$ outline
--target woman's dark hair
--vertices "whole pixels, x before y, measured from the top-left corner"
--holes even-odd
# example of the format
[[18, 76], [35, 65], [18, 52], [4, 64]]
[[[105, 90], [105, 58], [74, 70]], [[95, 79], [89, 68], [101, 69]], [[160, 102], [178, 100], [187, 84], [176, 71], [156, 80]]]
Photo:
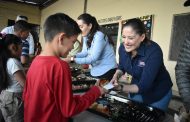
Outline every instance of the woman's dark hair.
[[50, 15], [45, 21], [44, 26], [43, 24], [44, 32], [45, 41], [47, 41], [51, 42], [55, 36], [59, 33], [63, 32], [67, 35], [66, 36], [70, 37], [71, 36], [78, 35], [81, 31], [76, 22], [77, 21], [75, 21], [67, 15], [63, 13], [55, 13], [57, 14]]
[[147, 38], [146, 31], [144, 24], [141, 20], [137, 18], [135, 18], [131, 19], [127, 20], [127, 21], [123, 26], [124, 29], [127, 25], [128, 26], [132, 27], [135, 32], [140, 35], [145, 34], [145, 38], [143, 42], [147, 43], [147, 42], [151, 41]]
[[[96, 32], [99, 31], [100, 31], [100, 27], [95, 17], [90, 15], [91, 14], [85, 13], [83, 14], [81, 14], [77, 19], [79, 20], [83, 20], [84, 23], [88, 25], [91, 24], [92, 24], [92, 27], [88, 35], [88, 39], [87, 44], [90, 48], [91, 44], [91, 43], [93, 39]], [[105, 34], [105, 38], [107, 36], [108, 38], [109, 43], [113, 45], [114, 45], [114, 43], [112, 39], [110, 37]]]
[[17, 37], [18, 36], [12, 34], [8, 34], [4, 36], [1, 33], [0, 36], [0, 92], [5, 89], [7, 88], [8, 84], [9, 76], [8, 78], [7, 67], [7, 61], [11, 56], [10, 52], [8, 48], [8, 46], [12, 44], [19, 45], [21, 44], [21, 39]]

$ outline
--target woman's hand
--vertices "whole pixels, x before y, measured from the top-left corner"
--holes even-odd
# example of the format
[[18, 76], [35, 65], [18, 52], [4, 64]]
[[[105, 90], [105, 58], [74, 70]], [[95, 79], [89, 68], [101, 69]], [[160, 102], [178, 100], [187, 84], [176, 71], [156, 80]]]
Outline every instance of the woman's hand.
[[113, 77], [110, 82], [115, 86], [118, 86], [118, 82], [119, 78], [123, 75], [123, 72], [121, 70], [117, 69]]
[[65, 58], [62, 59], [68, 63], [74, 63], [74, 56], [68, 56]]
[[118, 77], [116, 73], [111, 80], [110, 82], [115, 86], [118, 86]]
[[104, 87], [103, 89], [103, 85], [101, 83], [100, 79], [98, 79], [95, 84], [95, 87], [96, 85], [99, 89], [101, 93], [101, 95], [106, 94], [104, 93], [108, 93], [108, 89], [107, 91]]

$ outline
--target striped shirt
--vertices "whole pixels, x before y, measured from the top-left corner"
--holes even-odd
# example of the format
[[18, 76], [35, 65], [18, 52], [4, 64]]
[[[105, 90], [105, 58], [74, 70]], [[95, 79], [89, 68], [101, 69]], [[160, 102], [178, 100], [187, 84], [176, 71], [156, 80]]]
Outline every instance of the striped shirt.
[[22, 54], [20, 55], [25, 56], [29, 56], [29, 42], [26, 40], [22, 40]]

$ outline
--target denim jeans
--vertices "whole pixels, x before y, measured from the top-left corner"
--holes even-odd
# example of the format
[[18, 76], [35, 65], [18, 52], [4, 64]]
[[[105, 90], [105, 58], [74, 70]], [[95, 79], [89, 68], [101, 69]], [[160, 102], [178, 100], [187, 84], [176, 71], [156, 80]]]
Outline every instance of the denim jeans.
[[[163, 98], [158, 101], [154, 102], [155, 103], [150, 104], [150, 106], [160, 109], [164, 111], [168, 110], [167, 109], [172, 96], [172, 90], [170, 90]], [[129, 96], [129, 99], [140, 102], [143, 102], [142, 96], [138, 94], [139, 95], [135, 95], [132, 97], [131, 98], [129, 94], [128, 98]]]
[[24, 122], [24, 107], [22, 99], [22, 93], [15, 93], [6, 91], [2, 91], [0, 95], [0, 107], [3, 117], [5, 121], [6, 122]]

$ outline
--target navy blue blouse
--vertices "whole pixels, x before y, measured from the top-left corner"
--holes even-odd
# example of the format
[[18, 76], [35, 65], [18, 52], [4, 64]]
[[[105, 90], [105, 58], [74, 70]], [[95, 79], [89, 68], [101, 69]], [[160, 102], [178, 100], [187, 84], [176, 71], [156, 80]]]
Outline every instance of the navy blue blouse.
[[[131, 84], [135, 84], [138, 86], [139, 90], [140, 91], [136, 94], [141, 94], [143, 98], [143, 101], [148, 104], [155, 102], [159, 100], [167, 94], [173, 85], [169, 74], [164, 65], [163, 59], [163, 55], [162, 51], [160, 47], [157, 43], [151, 41], [148, 43], [141, 43], [140, 47], [137, 50], [137, 55], [133, 58], [131, 57], [131, 53], [126, 52], [126, 51], [123, 44], [120, 45], [119, 52], [119, 66], [118, 68], [123, 71], [124, 74], [126, 72], [132, 76], [132, 79]], [[135, 94], [131, 94], [129, 95], [133, 95]]]

